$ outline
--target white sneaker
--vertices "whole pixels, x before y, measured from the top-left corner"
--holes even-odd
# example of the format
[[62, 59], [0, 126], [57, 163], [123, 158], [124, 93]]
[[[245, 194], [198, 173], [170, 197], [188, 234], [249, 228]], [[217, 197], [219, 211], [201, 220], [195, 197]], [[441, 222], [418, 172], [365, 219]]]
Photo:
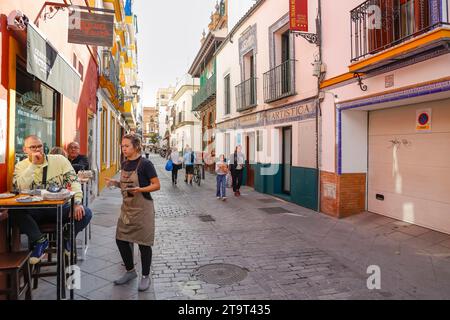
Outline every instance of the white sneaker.
[[227, 198], [228, 197], [223, 197], [222, 199], [224, 202]]
[[222, 197], [217, 197], [218, 200], [222, 199], [220, 198]]
[[138, 291], [146, 291], [150, 286], [150, 281], [151, 283], [149, 276], [142, 276], [141, 280], [138, 287]]

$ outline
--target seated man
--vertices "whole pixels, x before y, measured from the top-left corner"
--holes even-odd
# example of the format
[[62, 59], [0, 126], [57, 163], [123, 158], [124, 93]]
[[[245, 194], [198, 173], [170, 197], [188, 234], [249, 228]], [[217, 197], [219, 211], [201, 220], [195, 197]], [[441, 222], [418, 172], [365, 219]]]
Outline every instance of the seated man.
[[[39, 137], [33, 135], [25, 138], [23, 150], [29, 157], [16, 164], [13, 178], [13, 182], [20, 190], [29, 189], [37, 185], [42, 185], [55, 184], [61, 187], [66, 188], [70, 187], [75, 194], [75, 205], [74, 209], [75, 227], [75, 235], [84, 229], [89, 223], [92, 216], [91, 210], [82, 206], [83, 193], [77, 176], [69, 161], [63, 155], [50, 155], [46, 156], [43, 152], [43, 144]], [[56, 209], [31, 209], [29, 210], [16, 210], [11, 215], [12, 222], [18, 226], [21, 231], [27, 235], [30, 242], [34, 248], [30, 260], [31, 265], [39, 262], [43, 255], [49, 243], [45, 236], [41, 232], [38, 225], [39, 222], [56, 222]], [[66, 204], [63, 209], [63, 223], [69, 221], [70, 204]], [[65, 250], [70, 252], [69, 234], [65, 230], [64, 239]]]
[[80, 172], [78, 171], [90, 170], [89, 166], [89, 162], [88, 158], [84, 155], [80, 155], [80, 147], [78, 143], [76, 142], [71, 142], [68, 146], [67, 151], [69, 160], [75, 170], [76, 173]]

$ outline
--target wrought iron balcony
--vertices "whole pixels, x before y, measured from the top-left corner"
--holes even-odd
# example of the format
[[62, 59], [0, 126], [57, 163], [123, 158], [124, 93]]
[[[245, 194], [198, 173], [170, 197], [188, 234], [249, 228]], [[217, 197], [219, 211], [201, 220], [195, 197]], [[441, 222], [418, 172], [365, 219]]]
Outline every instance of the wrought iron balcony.
[[257, 104], [257, 78], [249, 78], [249, 79], [236, 86], [236, 99], [237, 111], [240, 112], [247, 110], [256, 106]]
[[192, 111], [197, 111], [207, 104], [210, 101], [216, 96], [216, 74], [214, 73], [198, 91], [194, 94], [192, 102]]
[[288, 60], [270, 70], [264, 74], [264, 101], [267, 103], [275, 101], [295, 94], [295, 60]]
[[363, 3], [351, 11], [351, 62], [357, 61], [368, 56], [387, 49], [433, 29], [449, 24], [449, 8], [450, 0], [368, 0]]

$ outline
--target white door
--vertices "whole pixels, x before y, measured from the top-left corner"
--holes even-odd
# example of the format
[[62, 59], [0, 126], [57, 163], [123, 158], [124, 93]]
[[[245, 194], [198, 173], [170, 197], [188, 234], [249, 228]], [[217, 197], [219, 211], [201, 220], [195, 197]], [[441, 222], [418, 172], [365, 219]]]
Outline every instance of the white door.
[[[368, 210], [380, 214], [440, 231], [450, 233], [450, 99], [424, 104], [420, 104], [370, 112], [369, 119], [369, 162], [368, 185]], [[432, 109], [431, 124], [431, 132], [426, 133], [416, 131], [416, 114], [418, 110], [428, 109]]]

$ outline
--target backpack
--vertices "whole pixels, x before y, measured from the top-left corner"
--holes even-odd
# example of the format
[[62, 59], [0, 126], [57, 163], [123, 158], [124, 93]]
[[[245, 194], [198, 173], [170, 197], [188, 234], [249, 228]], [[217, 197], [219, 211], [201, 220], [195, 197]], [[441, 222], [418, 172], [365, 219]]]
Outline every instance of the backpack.
[[191, 152], [191, 163], [194, 164], [194, 152]]

